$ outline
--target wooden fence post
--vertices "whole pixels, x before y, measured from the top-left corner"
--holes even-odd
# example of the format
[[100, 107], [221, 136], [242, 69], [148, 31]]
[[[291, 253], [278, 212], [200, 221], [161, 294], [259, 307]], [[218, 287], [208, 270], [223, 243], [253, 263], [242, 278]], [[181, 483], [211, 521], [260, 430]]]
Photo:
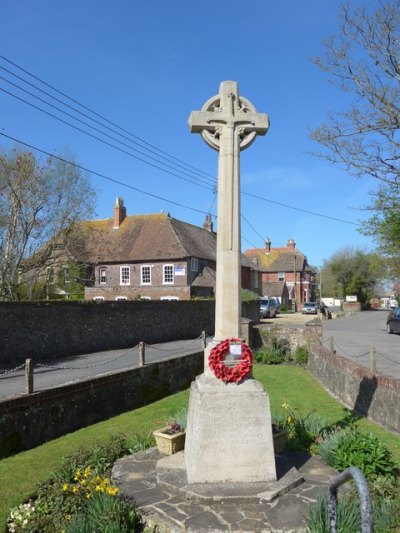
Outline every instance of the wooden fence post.
[[334, 354], [335, 353], [334, 348], [334, 340], [333, 336], [330, 336], [329, 339], [329, 350], [331, 354]]
[[369, 357], [370, 369], [371, 373], [376, 374], [377, 370], [376, 352], [375, 347], [370, 347], [369, 353]]

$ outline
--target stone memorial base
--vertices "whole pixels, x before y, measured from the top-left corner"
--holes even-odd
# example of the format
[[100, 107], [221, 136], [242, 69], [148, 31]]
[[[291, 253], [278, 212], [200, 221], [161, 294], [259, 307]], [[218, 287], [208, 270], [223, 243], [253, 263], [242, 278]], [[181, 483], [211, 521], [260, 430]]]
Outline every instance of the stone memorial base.
[[211, 483], [249, 483], [272, 482], [277, 480], [276, 472], [269, 397], [260, 383], [251, 378], [246, 378], [240, 383], [225, 383], [217, 379], [208, 370], [196, 378], [191, 387], [185, 448], [185, 463], [188, 484]]

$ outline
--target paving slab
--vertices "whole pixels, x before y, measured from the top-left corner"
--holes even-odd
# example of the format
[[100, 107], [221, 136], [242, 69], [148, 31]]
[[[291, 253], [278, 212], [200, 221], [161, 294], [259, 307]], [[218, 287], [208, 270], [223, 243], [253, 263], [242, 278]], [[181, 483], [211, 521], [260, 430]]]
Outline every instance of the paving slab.
[[[314, 503], [319, 495], [327, 493], [329, 480], [337, 474], [334, 470], [329, 468], [317, 457], [294, 452], [288, 452], [276, 457], [278, 481], [294, 471], [298, 482], [285, 491], [266, 499], [262, 498], [263, 491], [255, 491], [251, 497], [243, 493], [238, 497], [230, 486], [231, 497], [223, 492], [227, 487], [215, 486], [212, 495], [192, 494], [192, 490], [182, 490], [187, 483], [183, 476], [184, 472], [182, 457], [176, 454], [165, 461], [165, 457], [160, 455], [156, 447], [151, 449], [121, 458], [115, 463], [112, 473], [112, 479], [120, 490], [121, 497], [128, 501], [133, 501], [146, 522], [150, 525], [157, 525], [159, 533], [200, 533], [204, 532], [223, 533], [229, 532], [236, 533], [305, 533], [304, 517], [310, 504]], [[173, 471], [174, 482], [159, 482], [168, 469]], [[157, 463], [168, 464], [169, 468], [162, 468], [157, 471]]]

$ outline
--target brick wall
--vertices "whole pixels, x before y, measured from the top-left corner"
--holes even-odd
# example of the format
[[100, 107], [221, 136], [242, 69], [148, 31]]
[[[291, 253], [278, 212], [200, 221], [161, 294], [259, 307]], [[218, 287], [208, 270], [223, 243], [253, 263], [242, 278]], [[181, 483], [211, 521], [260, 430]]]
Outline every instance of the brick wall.
[[384, 375], [374, 375], [367, 369], [356, 365], [347, 359], [331, 353], [323, 348], [320, 344], [314, 343], [311, 348], [308, 365], [309, 372], [329, 391], [348, 407], [393, 431], [400, 432], [400, 380]]
[[195, 377], [203, 372], [204, 352], [198, 352], [193, 354], [162, 361], [126, 371], [115, 372], [68, 385], [62, 386], [0, 402], [0, 455], [19, 449], [28, 449], [75, 430], [153, 402], [178, 391], [188, 388]]
[[45, 360], [85, 353], [132, 347], [142, 340], [149, 344], [198, 337], [203, 329], [211, 336], [214, 332], [215, 301], [158, 301], [94, 302], [0, 302], [0, 369], [16, 366], [28, 358]]

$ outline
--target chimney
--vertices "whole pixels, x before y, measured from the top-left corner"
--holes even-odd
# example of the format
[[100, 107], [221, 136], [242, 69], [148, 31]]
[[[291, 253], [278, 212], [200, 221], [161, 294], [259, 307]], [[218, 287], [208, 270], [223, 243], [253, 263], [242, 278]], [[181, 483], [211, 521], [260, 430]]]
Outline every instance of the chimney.
[[293, 249], [294, 250], [296, 245], [295, 241], [293, 239], [289, 239], [287, 243], [287, 248]]
[[124, 220], [126, 216], [126, 208], [124, 205], [123, 200], [121, 197], [117, 197], [114, 209], [113, 229], [118, 229]]
[[266, 253], [270, 253], [271, 249], [271, 242], [269, 238], [267, 238], [267, 240], [265, 242], [265, 249]]
[[204, 221], [203, 226], [203, 228], [210, 232], [213, 232], [213, 224], [211, 214], [207, 214]]

